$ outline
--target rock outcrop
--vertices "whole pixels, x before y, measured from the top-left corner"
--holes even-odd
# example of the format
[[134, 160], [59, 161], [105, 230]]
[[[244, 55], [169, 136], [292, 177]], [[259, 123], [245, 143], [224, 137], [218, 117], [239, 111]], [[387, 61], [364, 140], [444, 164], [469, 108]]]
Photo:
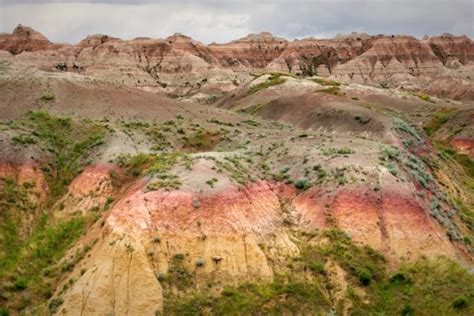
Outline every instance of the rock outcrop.
[[[228, 91], [244, 80], [249, 79], [252, 72], [280, 71], [312, 76], [316, 74], [336, 78], [343, 81], [361, 83], [387, 87], [402, 87], [406, 89], [419, 90], [426, 88], [433, 79], [442, 76], [471, 81], [474, 71], [474, 44], [470, 38], [448, 34], [420, 39], [410, 36], [380, 35], [372, 36], [356, 33], [345, 36], [340, 35], [333, 39], [319, 39], [311, 38], [289, 41], [266, 32], [255, 34], [223, 44], [205, 45], [182, 34], [175, 34], [165, 39], [136, 38], [131, 40], [122, 40], [105, 35], [90, 35], [76, 45], [58, 45], [50, 42], [38, 32], [20, 25], [10, 34], [0, 34], [0, 48], [18, 56], [13, 59], [63, 71], [73, 71], [105, 80], [175, 95], [189, 95], [201, 91], [211, 95], [217, 91]], [[428, 91], [437, 95], [446, 93], [431, 87]], [[461, 93], [463, 98], [472, 98], [471, 93]]]
[[45, 36], [29, 27], [20, 24], [13, 30], [12, 34], [4, 33], [0, 34], [0, 50], [6, 50], [13, 54], [18, 54], [24, 51], [29, 52], [46, 50], [53, 49], [58, 47], [49, 41]]

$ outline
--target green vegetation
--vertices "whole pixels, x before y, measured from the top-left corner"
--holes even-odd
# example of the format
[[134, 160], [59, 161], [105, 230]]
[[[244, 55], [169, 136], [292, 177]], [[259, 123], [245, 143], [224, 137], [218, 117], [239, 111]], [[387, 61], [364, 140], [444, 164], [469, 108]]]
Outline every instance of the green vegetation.
[[82, 169], [85, 164], [90, 152], [93, 148], [103, 144], [106, 132], [105, 127], [98, 123], [82, 122], [73, 122], [71, 118], [67, 117], [56, 117], [44, 111], [37, 111], [33, 112], [29, 112], [26, 118], [18, 121], [16, 126], [24, 132], [25, 130], [30, 132], [13, 138], [12, 141], [23, 144], [35, 144], [40, 148], [49, 152], [52, 156], [52, 160], [41, 167], [46, 174], [51, 193], [50, 200], [53, 201], [65, 192], [65, 188], [77, 175]]
[[349, 155], [355, 153], [353, 152], [355, 151], [350, 148], [346, 147], [343, 147], [339, 148], [324, 148], [322, 149], [322, 153], [324, 156], [341, 155]]
[[255, 115], [259, 113], [257, 112], [260, 112], [266, 104], [256, 104], [252, 105], [243, 109], [238, 110], [239, 113], [249, 114], [250, 115]]
[[[54, 219], [39, 201], [39, 193], [35, 183], [27, 182], [19, 184], [14, 178], [0, 178], [0, 280], [4, 286], [3, 290], [5, 297], [9, 297], [7, 307], [20, 311], [28, 307], [37, 309], [45, 306], [44, 302], [52, 296], [52, 289], [63, 272], [70, 271], [83, 253], [77, 253], [72, 261], [61, 260], [64, 254], [85, 230], [87, 226], [93, 223], [96, 212], [91, 212], [91, 216], [84, 218], [76, 214], [64, 219]], [[57, 117], [43, 111], [28, 112], [25, 117], [8, 124], [13, 131], [20, 131], [21, 134], [12, 137], [13, 143], [25, 146], [34, 146], [34, 150], [46, 152], [48, 158], [41, 167], [48, 183], [49, 193], [46, 207], [53, 206], [65, 192], [68, 185], [89, 161], [91, 150], [104, 142], [106, 130], [101, 124], [88, 121], [74, 121], [67, 117]], [[60, 204], [59, 208], [64, 208], [64, 204]]]
[[[462, 239], [466, 245], [472, 249], [474, 245], [474, 212], [471, 207], [474, 202], [474, 161], [467, 155], [459, 153], [451, 146], [448, 143], [436, 141], [434, 143], [440, 152], [441, 159], [444, 168], [449, 168], [457, 175], [455, 178], [458, 188], [465, 192], [464, 195], [456, 193], [455, 198], [454, 209], [460, 211], [460, 218], [470, 232], [470, 236], [466, 236]], [[459, 172], [460, 169], [463, 172]]]
[[272, 73], [269, 78], [265, 81], [260, 83], [253, 86], [247, 91], [247, 95], [251, 95], [259, 91], [267, 88], [273, 86], [281, 84], [287, 81], [283, 78], [281, 78], [282, 74], [278, 73]]
[[431, 97], [427, 95], [422, 93], [417, 93], [419, 94], [415, 94], [422, 100], [428, 102], [435, 103], [435, 101], [434, 101], [430, 98]]
[[[0, 279], [4, 285], [4, 294], [10, 293], [11, 298], [9, 306], [18, 309], [22, 309], [30, 305], [38, 306], [51, 296], [50, 282], [64, 271], [58, 263], [65, 253], [70, 247], [85, 230], [87, 224], [84, 218], [77, 216], [62, 220], [54, 220], [46, 214], [42, 215], [34, 225], [29, 227], [30, 234], [25, 229], [26, 223], [22, 214], [18, 214], [18, 207], [28, 203], [28, 195], [24, 195], [23, 189], [18, 187], [12, 196], [13, 182], [7, 180], [8, 183], [4, 191], [0, 193], [1, 208], [0, 241]], [[31, 212], [35, 208], [31, 204], [24, 210]], [[29, 296], [28, 301], [23, 299], [24, 295]]]
[[35, 144], [37, 142], [35, 138], [29, 135], [21, 134], [20, 135], [11, 137], [14, 144], [20, 144], [25, 146], [26, 147], [31, 144]]
[[347, 179], [345, 175], [345, 173], [347, 169], [346, 167], [336, 167], [335, 169], [331, 170], [332, 175], [338, 185], [344, 185], [348, 183]]
[[44, 102], [48, 102], [56, 100], [54, 99], [56, 98], [54, 93], [50, 91], [46, 91], [48, 92], [44, 92], [39, 99], [39, 101]]
[[345, 95], [345, 93], [341, 91], [339, 86], [332, 86], [324, 89], [318, 90], [315, 92], [320, 92], [330, 94], [337, 96], [341, 96]]
[[396, 131], [405, 133], [412, 136], [416, 139], [418, 143], [421, 143], [423, 139], [420, 135], [417, 129], [413, 126], [409, 124], [401, 118], [395, 117], [393, 120], [393, 124], [394, 128]]
[[302, 178], [298, 179], [297, 179], [294, 184], [297, 189], [302, 190], [306, 190], [311, 187], [311, 184], [308, 179]]
[[[381, 152], [380, 163], [388, 169], [395, 177], [402, 177], [400, 170], [404, 170], [406, 175], [420, 185], [421, 189], [431, 193], [432, 197], [430, 201], [430, 215], [438, 221], [441, 225], [445, 227], [447, 236], [454, 241], [464, 241], [469, 247], [470, 241], [470, 237], [463, 237], [462, 228], [459, 223], [457, 214], [459, 210], [459, 206], [442, 190], [435, 173], [431, 171], [439, 168], [439, 164], [438, 160], [427, 155], [420, 158], [416, 155], [417, 151], [426, 150], [424, 141], [415, 129], [404, 121], [400, 120], [396, 123], [396, 130], [408, 135], [405, 137], [420, 138], [416, 144], [406, 149], [401, 149], [394, 146], [387, 146], [383, 148]], [[461, 216], [461, 220], [466, 223], [468, 227], [472, 220], [470, 213], [466, 213]], [[469, 167], [470, 163], [463, 160], [469, 157], [457, 157], [467, 165], [467, 169], [465, 174], [469, 177]], [[418, 196], [425, 198], [426, 192]], [[451, 154], [456, 156], [456, 152], [451, 152]]]
[[385, 282], [377, 285], [375, 294], [377, 299], [376, 310], [383, 311], [388, 315], [401, 314], [406, 306], [410, 306], [414, 315], [472, 315], [474, 311], [472, 304], [474, 299], [474, 276], [458, 264], [443, 257], [435, 259], [420, 259], [412, 264], [405, 264], [400, 267], [398, 272], [393, 273], [389, 279]]
[[[457, 152], [456, 150], [449, 145], [445, 143], [441, 142], [434, 142], [437, 147], [442, 153], [455, 160], [459, 165], [463, 167], [466, 174], [467, 175], [474, 180], [474, 162], [468, 155]], [[472, 186], [473, 191], [474, 190], [474, 186]]]
[[158, 154], [152, 154], [140, 153], [134, 156], [120, 155], [116, 161], [119, 166], [125, 168], [128, 174], [136, 177], [143, 174], [152, 175], [158, 174], [159, 175], [166, 175], [174, 166], [180, 158], [184, 158], [186, 156], [184, 154], [177, 152], [165, 152]]
[[[435, 259], [420, 259], [413, 263], [404, 263], [395, 271], [390, 271], [386, 261], [381, 254], [367, 246], [360, 246], [352, 241], [346, 233], [336, 229], [308, 233], [294, 232], [301, 250], [299, 255], [289, 259], [285, 267], [280, 267], [273, 281], [265, 282], [244, 283], [238, 286], [226, 286], [217, 297], [209, 290], [192, 291], [183, 296], [176, 296], [170, 292], [166, 295], [164, 315], [267, 315], [298, 314], [302, 312], [313, 315], [340, 315], [347, 307], [349, 315], [471, 315], [474, 311], [474, 277], [458, 264], [443, 257]], [[345, 270], [347, 289], [344, 300], [336, 301], [336, 297], [331, 294], [337, 285], [329, 275], [334, 264]]]
[[302, 55], [300, 60], [299, 67], [301, 69], [301, 73], [303, 76], [307, 76], [311, 77], [312, 76], [317, 75], [317, 69], [320, 65], [324, 65], [327, 69], [327, 70], [331, 71], [331, 65], [327, 57], [322, 55], [307, 57], [309, 56]]
[[341, 83], [333, 80], [322, 78], [311, 78], [310, 80], [315, 82], [321, 85], [326, 86], [341, 86]]
[[168, 287], [168, 288], [175, 287], [179, 290], [183, 291], [189, 288], [194, 286], [195, 282], [193, 273], [189, 272], [185, 264], [185, 258], [184, 254], [178, 253], [177, 252], [171, 260], [168, 270], [167, 274], [163, 276], [164, 281]]
[[158, 180], [152, 182], [147, 185], [147, 189], [151, 191], [155, 190], [164, 189], [179, 189], [182, 183], [177, 179], [177, 176], [173, 175], [161, 174], [163, 175], [160, 175]]
[[251, 119], [246, 120], [242, 121], [242, 123], [255, 127], [261, 126], [260, 125], [260, 123], [255, 121]]
[[211, 118], [213, 119], [208, 119], [207, 122], [216, 124], [221, 125], [232, 127], [234, 126], [234, 124], [230, 122], [226, 122], [219, 120], [215, 118]]
[[188, 136], [184, 136], [182, 139], [183, 147], [185, 150], [189, 150], [193, 152], [207, 151], [213, 149], [223, 138], [223, 137], [227, 132], [223, 130], [212, 131], [203, 129], [199, 129]]
[[[286, 281], [278, 279], [273, 282], [266, 284], [262, 284], [246, 283], [237, 287], [226, 287], [218, 298], [213, 298], [209, 295], [200, 293], [181, 299], [174, 299], [168, 300], [165, 306], [165, 315], [201, 315], [205, 314], [220, 315], [272, 315], [297, 314], [303, 310], [308, 313], [315, 315], [320, 314], [324, 311], [329, 309], [329, 303], [322, 293], [320, 288], [316, 284], [299, 281]], [[207, 313], [203, 312], [210, 308], [211, 312]]]
[[214, 187], [215, 183], [219, 182], [218, 181], [218, 179], [214, 177], [206, 181], [206, 185], [207, 184], [212, 188]]
[[196, 258], [195, 264], [197, 267], [201, 267], [205, 265], [205, 260], [202, 258], [198, 258], [197, 260]]
[[432, 114], [431, 119], [424, 125], [424, 129], [427, 135], [430, 136], [434, 135], [434, 133], [442, 127], [449, 119], [451, 117], [455, 114], [456, 110], [455, 108], [444, 108], [440, 110], [433, 113]]

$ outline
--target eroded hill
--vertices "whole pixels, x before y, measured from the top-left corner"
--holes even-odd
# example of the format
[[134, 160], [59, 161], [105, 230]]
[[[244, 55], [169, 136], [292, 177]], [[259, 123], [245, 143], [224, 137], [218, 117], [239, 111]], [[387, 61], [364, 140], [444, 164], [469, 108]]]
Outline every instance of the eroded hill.
[[[74, 46], [53, 44], [33, 32], [21, 29], [3, 37], [2, 47], [14, 54], [3, 52], [0, 67], [0, 200], [1, 212], [0, 269], [2, 313], [87, 315], [108, 314], [126, 315], [329, 314], [472, 314], [474, 306], [474, 280], [472, 275], [474, 183], [472, 152], [473, 104], [403, 89], [377, 88], [318, 76], [266, 71], [281, 56], [294, 56], [294, 43], [265, 34], [222, 45], [203, 46], [179, 34], [162, 41], [143, 39], [129, 41], [93, 36]], [[144, 51], [135, 58], [161, 57], [163, 67], [136, 72], [146, 80], [165, 73], [176, 82], [192, 77], [204, 87], [212, 80], [202, 81], [200, 71], [211, 71], [230, 80], [237, 73], [243, 74], [238, 85], [228, 81], [213, 82], [220, 91], [231, 91], [209, 105], [167, 98], [161, 92], [137, 90], [132, 68], [117, 67], [130, 59], [121, 54], [135, 54], [139, 42]], [[360, 36], [334, 40], [331, 45], [357, 45], [346, 53], [348, 64], [385, 41], [392, 42], [401, 38]], [[430, 55], [430, 63], [443, 58], [443, 40], [430, 38], [438, 49], [422, 47], [421, 55]], [[91, 65], [64, 62], [73, 53], [98, 55]], [[470, 65], [469, 49], [459, 56], [459, 77]], [[229, 53], [244, 48], [245, 54], [235, 53], [241, 59], [231, 63]], [[327, 62], [332, 74], [345, 65]], [[52, 72], [50, 62], [66, 64]], [[122, 75], [133, 81], [113, 82]], [[452, 62], [449, 55], [440, 68]], [[249, 69], [259, 69], [260, 73], [251, 75]]]

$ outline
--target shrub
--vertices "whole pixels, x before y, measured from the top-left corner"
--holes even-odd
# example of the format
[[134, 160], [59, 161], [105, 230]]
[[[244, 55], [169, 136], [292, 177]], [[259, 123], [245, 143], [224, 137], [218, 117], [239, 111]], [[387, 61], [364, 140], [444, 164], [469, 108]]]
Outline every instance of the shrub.
[[27, 283], [28, 283], [26, 278], [22, 277], [18, 277], [15, 281], [14, 285], [17, 290], [23, 290], [27, 288]]
[[163, 281], [166, 279], [166, 275], [162, 272], [158, 272], [156, 273], [155, 274], [155, 275], [158, 281], [162, 282]]
[[395, 164], [389, 162], [385, 165], [388, 171], [394, 176], [398, 176], [399, 171], [398, 170]]
[[462, 294], [454, 299], [453, 304], [452, 304], [455, 309], [461, 309], [466, 308], [469, 304], [468, 298]]
[[420, 143], [421, 143], [423, 139], [422, 138], [419, 134], [415, 127], [412, 126], [403, 120], [397, 117], [393, 119], [393, 125], [395, 130], [403, 132], [408, 134], [412, 136]]
[[309, 181], [308, 180], [304, 178], [299, 178], [301, 179], [296, 180], [294, 185], [295, 185], [296, 188], [300, 190], [304, 190], [308, 189], [311, 185]]
[[52, 314], [55, 314], [60, 306], [62, 305], [63, 301], [63, 299], [59, 297], [51, 300], [48, 306]]
[[201, 267], [205, 265], [205, 260], [202, 258], [197, 258], [195, 262], [195, 264], [197, 267]]
[[401, 313], [402, 315], [403, 316], [409, 316], [414, 315], [414, 311], [413, 307], [409, 304], [405, 304], [404, 308], [403, 308]]
[[390, 277], [389, 282], [392, 284], [408, 284], [412, 282], [411, 279], [406, 273], [402, 272], [398, 272], [396, 273]]
[[160, 179], [156, 181], [154, 181], [148, 184], [146, 188], [151, 191], [162, 189], [179, 189], [182, 183], [173, 175], [172, 176], [164, 175], [161, 176], [165, 179]]
[[183, 253], [178, 253], [174, 255], [173, 259], [180, 261], [184, 260], [185, 256]]
[[55, 100], [55, 96], [53, 92], [49, 91], [48, 92], [44, 92], [40, 98], [40, 101], [46, 102], [53, 101]]
[[219, 182], [218, 181], [218, 179], [214, 177], [215, 178], [212, 178], [206, 181], [206, 185], [207, 184], [211, 187], [213, 188], [215, 183]]
[[365, 286], [369, 285], [372, 277], [371, 273], [368, 271], [363, 270], [358, 273], [358, 278], [360, 283]]
[[111, 204], [113, 203], [114, 199], [111, 197], [107, 197], [107, 198], [104, 205], [104, 210], [108, 210]]
[[12, 141], [15, 143], [23, 145], [34, 144], [36, 143], [36, 139], [29, 135], [21, 134], [23, 135], [20, 135], [12, 137]]
[[335, 95], [336, 96], [341, 96], [345, 94], [341, 92], [339, 87], [337, 86], [331, 86], [331, 87], [316, 91], [319, 92], [326, 93]]
[[309, 264], [308, 267], [311, 271], [316, 272], [314, 273], [325, 274], [326, 272], [324, 266], [324, 264], [320, 262], [313, 262]]
[[339, 148], [337, 151], [338, 154], [344, 154], [342, 155], [348, 154], [352, 154], [355, 152], [350, 148], [346, 147], [342, 147], [343, 148]]

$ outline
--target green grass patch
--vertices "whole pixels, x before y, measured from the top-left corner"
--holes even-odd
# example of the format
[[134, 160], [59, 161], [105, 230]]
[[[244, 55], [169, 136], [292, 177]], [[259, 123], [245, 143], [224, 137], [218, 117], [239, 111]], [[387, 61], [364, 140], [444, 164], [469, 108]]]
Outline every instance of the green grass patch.
[[429, 102], [434, 103], [436, 102], [429, 97], [431, 96], [422, 93], [419, 93], [415, 95], [417, 96], [422, 100], [426, 102]]
[[375, 309], [387, 315], [402, 315], [409, 305], [409, 308], [413, 312], [409, 315], [470, 315], [474, 314], [474, 276], [458, 264], [443, 257], [435, 259], [420, 259], [414, 263], [402, 265], [399, 270], [391, 275], [388, 280], [377, 285], [375, 294], [376, 300], [376, 307]]
[[193, 152], [207, 151], [211, 150], [220, 142], [221, 142], [224, 136], [227, 132], [224, 130], [214, 130], [214, 131], [203, 129], [199, 129], [186, 136], [182, 136], [182, 145], [183, 149]]
[[322, 78], [311, 78], [310, 80], [324, 86], [341, 86], [341, 83], [333, 80]]
[[345, 94], [345, 93], [341, 91], [339, 86], [333, 86], [323, 89], [315, 91], [318, 92], [330, 94], [337, 96], [344, 96]]
[[[14, 182], [8, 181], [0, 195], [0, 282], [5, 285], [3, 292], [10, 297], [5, 308], [21, 310], [30, 305], [35, 307], [45, 303], [52, 294], [51, 285], [57, 281], [63, 271], [58, 264], [66, 252], [85, 231], [87, 224], [86, 218], [75, 216], [67, 219], [55, 220], [44, 214], [32, 223], [25, 221], [26, 213], [34, 211], [35, 206], [31, 205], [23, 210], [21, 206], [28, 200], [29, 192], [25, 195], [22, 187], [13, 188]], [[16, 198], [6, 203], [12, 196]], [[10, 191], [7, 195], [4, 191]], [[28, 300], [23, 299], [28, 296]]]
[[[77, 174], [81, 171], [87, 160], [90, 152], [93, 148], [102, 144], [105, 142], [106, 129], [100, 124], [87, 121], [75, 122], [70, 117], [56, 117], [45, 111], [32, 111], [27, 114], [26, 118], [21, 119], [16, 122], [17, 126], [21, 127], [22, 134], [17, 136], [12, 137], [12, 141], [25, 145], [33, 144], [50, 153], [52, 158], [49, 162], [41, 167], [46, 175], [49, 187], [51, 192], [50, 197], [50, 202], [55, 200], [64, 193], [67, 186]], [[25, 129], [30, 132], [25, 134]]]
[[[313, 283], [293, 280], [285, 280], [278, 278], [272, 282], [259, 284], [251, 283], [246, 283], [236, 287], [227, 287], [223, 290], [221, 295], [215, 298], [203, 293], [197, 293], [189, 297], [182, 299], [172, 299], [167, 301], [165, 307], [165, 315], [195, 315], [197, 314], [220, 315], [297, 315], [303, 310], [307, 313], [313, 315], [321, 314], [329, 309], [329, 303], [321, 291], [320, 287]], [[203, 313], [204, 310], [211, 310], [207, 313]]]
[[435, 144], [438, 149], [443, 153], [453, 159], [461, 165], [465, 171], [465, 172], [470, 178], [474, 178], [474, 162], [468, 155], [460, 153], [453, 148], [453, 147], [448, 144], [444, 142], [436, 141]]
[[163, 174], [159, 176], [159, 179], [152, 182], [147, 185], [147, 189], [151, 191], [155, 190], [164, 189], [179, 189], [182, 183], [178, 180], [178, 177], [174, 175]]
[[278, 73], [272, 73], [269, 78], [265, 81], [255, 85], [250, 88], [247, 92], [247, 96], [255, 93], [261, 90], [277, 85], [284, 83], [287, 79], [281, 78], [282, 74]]
[[444, 108], [440, 110], [433, 113], [432, 112], [431, 118], [429, 121], [424, 124], [424, 129], [428, 136], [431, 136], [445, 124], [449, 119], [449, 118], [453, 116], [457, 109], [453, 108]]
[[151, 175], [158, 174], [165, 174], [173, 168], [180, 158], [186, 156], [179, 152], [166, 152], [157, 154], [140, 153], [134, 156], [120, 155], [116, 161], [119, 166], [125, 168], [128, 174], [135, 177], [145, 174]]

